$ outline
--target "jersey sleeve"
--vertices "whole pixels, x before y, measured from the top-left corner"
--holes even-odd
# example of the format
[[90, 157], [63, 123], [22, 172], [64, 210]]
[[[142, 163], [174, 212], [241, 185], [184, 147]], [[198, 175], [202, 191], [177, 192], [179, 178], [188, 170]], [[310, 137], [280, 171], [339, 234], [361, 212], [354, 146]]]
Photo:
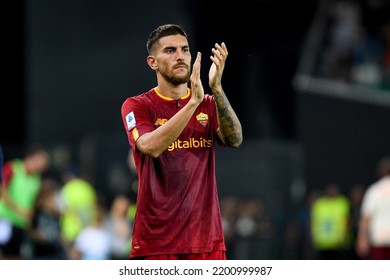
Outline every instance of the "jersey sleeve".
[[135, 144], [139, 137], [145, 133], [150, 132], [154, 130], [154, 126], [150, 118], [148, 117], [147, 104], [144, 104], [135, 98], [130, 98], [126, 99], [122, 106], [121, 111], [122, 119], [125, 130], [127, 134], [128, 141], [132, 149], [136, 150], [136, 146]]
[[13, 162], [9, 161], [5, 163], [4, 162], [2, 173], [2, 180], [3, 184], [2, 184], [4, 188], [8, 188], [6, 187], [8, 186], [13, 174], [12, 167], [12, 163]]

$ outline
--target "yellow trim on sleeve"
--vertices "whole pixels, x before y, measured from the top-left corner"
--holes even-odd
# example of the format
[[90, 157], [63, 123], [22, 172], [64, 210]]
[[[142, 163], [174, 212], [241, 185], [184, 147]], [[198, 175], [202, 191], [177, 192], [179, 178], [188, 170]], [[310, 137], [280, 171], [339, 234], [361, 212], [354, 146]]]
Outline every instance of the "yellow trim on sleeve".
[[139, 138], [139, 134], [137, 128], [135, 128], [132, 130], [132, 134], [135, 141]]

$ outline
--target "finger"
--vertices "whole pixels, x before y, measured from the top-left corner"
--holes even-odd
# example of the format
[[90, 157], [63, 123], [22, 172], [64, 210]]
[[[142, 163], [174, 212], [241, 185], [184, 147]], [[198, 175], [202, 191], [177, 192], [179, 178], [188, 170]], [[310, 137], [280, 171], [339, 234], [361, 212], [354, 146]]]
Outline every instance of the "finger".
[[228, 53], [226, 45], [223, 41], [221, 45], [221, 46], [226, 56], [228, 55]]
[[212, 66], [215, 65], [213, 66], [218, 66], [219, 64], [219, 59], [215, 58], [215, 56], [210, 56], [211, 61], [213, 62]]
[[198, 51], [197, 56], [195, 62], [195, 63], [199, 63], [200, 65], [201, 59], [201, 53], [199, 52]]
[[193, 74], [194, 74], [198, 75], [200, 72], [201, 58], [201, 54], [202, 53], [198, 52], [194, 63], [193, 66]]
[[219, 59], [223, 59], [223, 57], [222, 48], [218, 46], [219, 47], [218, 49], [216, 45], [216, 48], [212, 48], [212, 52], [215, 57]]
[[227, 50], [226, 46], [224, 42], [222, 42], [221, 45], [217, 43], [215, 45], [215, 50], [217, 50], [217, 54], [218, 53], [222, 56], [226, 56], [227, 54]]

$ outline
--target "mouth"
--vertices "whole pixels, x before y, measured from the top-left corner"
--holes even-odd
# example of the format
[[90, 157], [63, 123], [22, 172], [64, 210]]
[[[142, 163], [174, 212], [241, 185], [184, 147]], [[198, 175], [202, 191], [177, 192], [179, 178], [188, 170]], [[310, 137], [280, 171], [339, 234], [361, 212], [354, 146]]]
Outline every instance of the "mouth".
[[174, 69], [187, 69], [188, 68], [186, 64], [179, 64], [175, 66]]

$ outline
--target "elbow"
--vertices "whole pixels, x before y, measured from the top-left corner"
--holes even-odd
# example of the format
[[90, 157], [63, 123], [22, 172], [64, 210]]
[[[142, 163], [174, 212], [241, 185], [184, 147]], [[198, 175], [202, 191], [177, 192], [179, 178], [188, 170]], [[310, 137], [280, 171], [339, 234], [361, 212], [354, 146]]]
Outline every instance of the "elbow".
[[162, 151], [161, 151], [156, 147], [145, 141], [146, 142], [137, 141], [137, 149], [142, 153], [153, 158], [157, 158], [164, 152]]
[[153, 158], [158, 158], [162, 153], [162, 151], [160, 151], [151, 147], [144, 147], [140, 149], [139, 149], [143, 154]]
[[225, 145], [232, 148], [236, 148], [240, 147], [243, 141], [243, 136], [241, 131], [236, 133], [235, 133], [231, 135], [230, 136], [225, 138], [224, 141]]
[[236, 141], [233, 142], [231, 146], [232, 148], [236, 148], [240, 147], [243, 141], [243, 139], [242, 135], [239, 137], [237, 137]]
[[153, 158], [158, 158], [162, 153], [163, 152], [154, 151], [150, 151], [145, 153], [143, 153]]
[[241, 146], [243, 138], [242, 140], [242, 137], [239, 141], [232, 143], [231, 147], [233, 148], [237, 148]]

